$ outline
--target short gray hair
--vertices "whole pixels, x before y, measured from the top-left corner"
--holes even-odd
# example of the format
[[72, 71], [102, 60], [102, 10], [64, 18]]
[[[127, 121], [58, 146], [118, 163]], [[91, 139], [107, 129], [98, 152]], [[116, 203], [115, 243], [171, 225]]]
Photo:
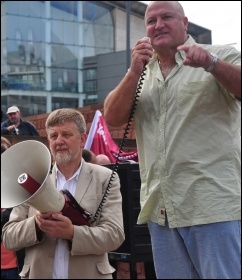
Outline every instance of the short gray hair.
[[46, 131], [47, 133], [48, 128], [53, 126], [61, 124], [65, 122], [74, 122], [81, 133], [86, 133], [86, 124], [84, 116], [78, 111], [76, 109], [68, 108], [61, 108], [63, 109], [58, 109], [50, 113], [47, 119], [45, 125]]

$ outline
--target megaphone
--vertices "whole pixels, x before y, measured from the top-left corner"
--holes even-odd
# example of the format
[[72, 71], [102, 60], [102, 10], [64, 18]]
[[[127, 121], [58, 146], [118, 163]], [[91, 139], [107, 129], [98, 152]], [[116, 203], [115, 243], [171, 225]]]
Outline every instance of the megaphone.
[[50, 211], [57, 212], [62, 212], [63, 215], [68, 217], [74, 225], [89, 225], [89, 221], [91, 218], [91, 214], [80, 206], [67, 189], [60, 192], [56, 189], [49, 175], [51, 168], [51, 156], [48, 148], [41, 142], [33, 140], [26, 140], [13, 145], [1, 154], [1, 208], [10, 208], [20, 205], [24, 203], [36, 209], [42, 213]]

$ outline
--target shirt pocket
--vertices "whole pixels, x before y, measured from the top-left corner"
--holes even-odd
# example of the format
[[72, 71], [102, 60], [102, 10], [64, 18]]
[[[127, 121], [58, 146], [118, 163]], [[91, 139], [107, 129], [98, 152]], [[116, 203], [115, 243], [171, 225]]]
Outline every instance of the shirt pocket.
[[190, 118], [194, 117], [197, 115], [206, 113], [208, 104], [208, 89], [207, 82], [203, 81], [199, 82], [193, 82], [184, 84], [183, 83], [179, 89], [177, 99], [177, 111], [178, 115]]
[[28, 279], [29, 277], [30, 266], [28, 263], [27, 265], [25, 264], [22, 269], [22, 270], [19, 275], [21, 278], [22, 279]]
[[97, 266], [98, 271], [102, 274], [112, 274], [115, 270], [110, 264], [109, 262], [100, 262], [96, 264]]

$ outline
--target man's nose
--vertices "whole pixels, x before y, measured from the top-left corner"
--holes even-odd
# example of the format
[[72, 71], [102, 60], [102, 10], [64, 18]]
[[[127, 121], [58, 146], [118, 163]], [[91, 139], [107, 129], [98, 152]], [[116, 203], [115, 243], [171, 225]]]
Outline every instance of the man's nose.
[[163, 20], [161, 19], [163, 18], [158, 18], [156, 22], [155, 29], [159, 29], [163, 27], [165, 26], [163, 25], [165, 25]]
[[63, 143], [64, 137], [60, 134], [59, 133], [55, 141], [58, 143]]

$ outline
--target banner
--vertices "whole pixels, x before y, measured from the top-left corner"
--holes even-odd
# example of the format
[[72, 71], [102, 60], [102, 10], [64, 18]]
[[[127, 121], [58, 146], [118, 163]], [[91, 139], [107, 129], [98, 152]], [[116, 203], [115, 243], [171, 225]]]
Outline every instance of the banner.
[[125, 152], [121, 151], [120, 155], [119, 153], [120, 149], [117, 145], [113, 140], [110, 134], [106, 124], [104, 118], [99, 110], [97, 110], [94, 116], [94, 117], [84, 148], [87, 149], [91, 150], [96, 155], [100, 154], [104, 154], [108, 156], [112, 164], [116, 162], [117, 155], [118, 156], [119, 154], [119, 162], [122, 162], [128, 160], [132, 160], [138, 162], [138, 155], [137, 151], [131, 152]]

